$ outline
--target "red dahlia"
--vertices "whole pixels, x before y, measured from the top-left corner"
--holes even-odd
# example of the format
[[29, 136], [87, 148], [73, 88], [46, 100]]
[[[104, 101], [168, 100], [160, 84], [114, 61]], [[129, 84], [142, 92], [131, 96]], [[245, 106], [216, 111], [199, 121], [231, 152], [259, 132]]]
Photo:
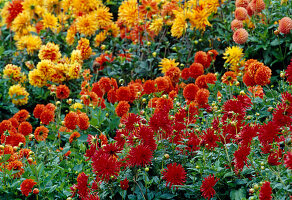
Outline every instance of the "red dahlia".
[[162, 172], [163, 175], [162, 179], [166, 180], [166, 187], [167, 185], [170, 189], [173, 185], [173, 188], [177, 187], [177, 185], [183, 185], [186, 181], [186, 173], [183, 167], [179, 164], [175, 163], [170, 163], [172, 164], [168, 164], [166, 169]]
[[153, 157], [151, 149], [148, 146], [144, 145], [138, 145], [130, 150], [128, 157], [129, 160], [128, 161], [129, 166], [133, 167], [138, 166], [144, 167], [152, 162], [151, 161], [151, 160]]
[[34, 186], [34, 185], [38, 184], [32, 179], [27, 179], [23, 181], [21, 185], [21, 191], [23, 195], [28, 196]]
[[270, 182], [266, 181], [267, 182], [264, 182], [259, 192], [260, 192], [259, 195], [259, 199], [262, 200], [272, 200], [272, 189], [270, 185]]
[[201, 193], [202, 191], [202, 196], [209, 199], [213, 197], [216, 193], [214, 189], [213, 188], [219, 179], [215, 178], [213, 174], [212, 176], [211, 174], [207, 177], [205, 177], [200, 188]]

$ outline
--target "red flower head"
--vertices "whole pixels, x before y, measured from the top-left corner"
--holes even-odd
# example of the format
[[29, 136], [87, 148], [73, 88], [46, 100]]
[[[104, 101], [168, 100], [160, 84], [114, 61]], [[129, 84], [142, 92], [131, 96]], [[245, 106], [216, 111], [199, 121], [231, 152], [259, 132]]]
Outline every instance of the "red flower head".
[[137, 146], [132, 148], [129, 153], [127, 157], [129, 159], [128, 161], [128, 165], [132, 167], [139, 166], [144, 167], [152, 162], [151, 161], [151, 160], [153, 157], [151, 149], [147, 146], [143, 145], [139, 145]]
[[48, 135], [49, 131], [46, 127], [42, 126], [36, 128], [34, 133], [35, 137], [36, 140], [39, 141], [45, 141]]
[[23, 195], [28, 196], [31, 191], [32, 193], [32, 187], [33, 189], [34, 185], [38, 184], [32, 179], [27, 179], [23, 181], [21, 185], [21, 191]]
[[23, 10], [22, 0], [13, 0], [13, 1], [9, 3], [9, 5], [7, 9], [8, 13], [8, 16], [6, 18], [7, 27], [9, 28], [11, 25], [13, 21]]
[[219, 145], [215, 142], [219, 142], [219, 138], [215, 133], [213, 129], [208, 128], [204, 133], [202, 137], [202, 144], [204, 144], [208, 149], [212, 149], [218, 146]]
[[111, 89], [111, 91], [110, 89], [107, 95], [107, 98], [108, 102], [112, 103], [113, 104], [118, 101], [116, 93], [116, 90], [115, 89]]
[[116, 114], [120, 117], [121, 117], [127, 113], [129, 112], [130, 106], [128, 102], [126, 101], [120, 101], [117, 106], [115, 110]]
[[181, 78], [185, 80], [188, 80], [190, 77], [190, 72], [189, 68], [184, 68], [181, 73]]
[[91, 91], [97, 94], [98, 97], [103, 97], [104, 93], [101, 89], [98, 83], [99, 82], [96, 82], [92, 84], [92, 90]]
[[162, 179], [166, 180], [166, 187], [167, 185], [170, 189], [171, 187], [176, 188], [174, 187], [178, 188], [178, 185], [183, 185], [186, 181], [186, 173], [184, 169], [181, 165], [182, 164], [173, 163], [169, 163], [171, 164], [168, 164], [166, 169], [162, 172], [163, 176]]
[[247, 160], [247, 157], [250, 153], [250, 147], [245, 145], [241, 145], [235, 153], [234, 152], [235, 164], [236, 170], [242, 170]]
[[78, 194], [79, 194], [81, 198], [86, 198], [88, 195], [88, 190], [89, 190], [87, 186], [88, 184], [88, 176], [83, 172], [79, 174], [77, 178], [77, 186]]
[[202, 191], [202, 195], [204, 198], [208, 198], [208, 200], [213, 197], [216, 193], [214, 189], [213, 188], [218, 181], [220, 179], [215, 178], [213, 174], [212, 176], [211, 174], [207, 177], [205, 177], [200, 188], [201, 193]]
[[122, 181], [120, 181], [120, 186], [122, 190], [127, 190], [129, 186], [129, 182], [127, 178], [126, 178]]
[[79, 125], [79, 115], [77, 113], [73, 112], [69, 112], [65, 117], [64, 121], [64, 125], [69, 129], [73, 130], [76, 129], [76, 126]]
[[259, 199], [262, 200], [272, 200], [272, 189], [270, 185], [270, 182], [266, 181], [267, 182], [264, 182], [259, 192], [260, 192], [259, 195]]
[[207, 75], [202, 75], [200, 76], [196, 79], [195, 84], [196, 85], [200, 88], [206, 88], [207, 89], [208, 88], [207, 81]]
[[288, 153], [284, 156], [286, 156], [284, 162], [285, 166], [289, 169], [292, 170], [292, 151], [290, 152], [286, 152]]
[[178, 83], [179, 81], [180, 76], [181, 74], [181, 70], [177, 67], [174, 66], [172, 67], [167, 70], [165, 75], [170, 78], [171, 82], [174, 84]]
[[290, 62], [290, 63], [287, 68], [285, 72], [287, 73], [285, 74], [287, 78], [287, 80], [291, 86], [292, 82], [292, 58]]
[[8, 120], [3, 120], [0, 124], [0, 137], [7, 129], [9, 131], [12, 127], [12, 123]]
[[98, 82], [99, 86], [103, 93], [107, 93], [111, 88], [112, 90], [111, 82], [110, 78], [106, 77], [102, 77]]
[[208, 103], [208, 100], [210, 92], [206, 89], [202, 89], [204, 88], [198, 90], [198, 91], [195, 99], [199, 106], [200, 106], [204, 105]]
[[118, 88], [116, 92], [118, 102], [119, 101], [130, 101], [131, 99], [131, 92], [129, 87], [121, 86], [123, 87]]
[[157, 87], [157, 91], [160, 92], [166, 92], [169, 88], [170, 84], [169, 86], [169, 82], [167, 78], [165, 77], [159, 77], [154, 80]]
[[103, 154], [95, 153], [92, 159], [93, 162], [92, 163], [93, 170], [100, 179], [104, 181], [108, 182], [111, 177], [112, 176], [117, 177], [120, 170], [120, 164], [116, 159], [112, 157], [107, 154]]
[[45, 107], [43, 104], [37, 104], [35, 108], [34, 109], [33, 114], [35, 118], [40, 118], [40, 116], [43, 111]]
[[66, 99], [68, 98], [70, 93], [70, 89], [65, 85], [59, 85], [56, 90], [56, 95], [58, 99]]
[[23, 134], [25, 136], [30, 135], [28, 134], [32, 133], [32, 125], [28, 122], [23, 122], [19, 125], [18, 129], [19, 133]]

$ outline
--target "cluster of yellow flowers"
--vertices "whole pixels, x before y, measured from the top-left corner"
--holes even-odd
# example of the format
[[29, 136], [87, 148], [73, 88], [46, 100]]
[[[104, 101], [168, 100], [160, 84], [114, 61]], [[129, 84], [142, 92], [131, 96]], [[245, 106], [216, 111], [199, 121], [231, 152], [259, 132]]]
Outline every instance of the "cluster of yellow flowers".
[[82, 68], [83, 57], [82, 53], [86, 51], [77, 49], [72, 51], [70, 59], [65, 57], [63, 59], [61, 53], [59, 50], [59, 46], [50, 42], [45, 45], [41, 46], [40, 50], [38, 55], [41, 60], [37, 65], [37, 67], [29, 72], [29, 83], [34, 86], [41, 87], [45, 86], [45, 85], [49, 84], [48, 81], [54, 83], [61, 83], [68, 80], [78, 78]]

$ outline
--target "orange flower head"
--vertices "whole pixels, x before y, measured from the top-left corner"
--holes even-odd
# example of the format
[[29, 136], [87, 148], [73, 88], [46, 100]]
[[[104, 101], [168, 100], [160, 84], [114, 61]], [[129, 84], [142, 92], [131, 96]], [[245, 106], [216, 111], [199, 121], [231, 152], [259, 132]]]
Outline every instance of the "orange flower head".
[[58, 99], [66, 99], [68, 98], [70, 93], [70, 89], [65, 85], [59, 85], [56, 90], [56, 95]]
[[265, 9], [265, 4], [263, 0], [252, 0], [250, 3], [251, 8], [253, 12], [258, 12], [258, 13]]
[[38, 184], [32, 179], [28, 179], [24, 180], [21, 184], [21, 193], [27, 197], [28, 196], [31, 191], [32, 193], [32, 187], [33, 189], [34, 185]]
[[70, 135], [69, 142], [72, 143], [73, 141], [74, 140], [80, 137], [81, 136], [80, 133], [76, 132], [74, 132]]
[[248, 33], [245, 29], [241, 28], [239, 29], [238, 29], [234, 32], [233, 37], [234, 42], [238, 44], [243, 44], [247, 41], [248, 37]]
[[23, 165], [21, 161], [17, 160], [9, 162], [8, 166], [7, 164], [7, 168], [10, 172], [12, 170], [17, 171], [17, 172], [13, 174], [14, 179], [15, 178], [17, 178], [21, 177], [21, 176], [24, 172]]
[[270, 82], [270, 80], [272, 72], [270, 68], [266, 66], [263, 66], [261, 67], [257, 70], [255, 75], [254, 78], [256, 84], [259, 85], [263, 86], [269, 84]]
[[206, 83], [212, 84], [216, 84], [215, 83], [217, 80], [217, 78], [215, 74], [213, 73], [208, 73], [205, 77]]
[[54, 104], [50, 103], [48, 103], [45, 107], [45, 109], [49, 110], [53, 112], [55, 112], [56, 108], [56, 106]]
[[81, 113], [77, 114], [79, 115], [79, 128], [82, 130], [86, 130], [88, 129], [90, 124], [89, 123], [89, 119], [86, 113]]
[[192, 83], [189, 84], [185, 87], [183, 91], [183, 95], [186, 100], [191, 101], [195, 100], [198, 90], [199, 92], [199, 87], [196, 85]]
[[120, 101], [117, 106], [115, 110], [116, 114], [120, 117], [121, 117], [129, 112], [130, 106], [128, 102], [126, 101]]
[[190, 72], [189, 68], [184, 68], [181, 73], [181, 75], [182, 79], [187, 80], [190, 78]]
[[75, 127], [79, 125], [79, 115], [75, 112], [71, 112], [73, 111], [69, 112], [65, 117], [64, 120], [64, 124], [67, 128], [73, 130], [77, 128]]
[[195, 79], [200, 76], [204, 74], [204, 66], [200, 63], [198, 63], [194, 62], [189, 68], [189, 76]]
[[129, 87], [127, 86], [123, 86], [119, 88], [118, 88], [116, 92], [118, 102], [119, 101], [130, 101], [131, 99], [131, 92]]
[[233, 32], [237, 30], [238, 29], [243, 28], [243, 22], [240, 20], [234, 19], [231, 23], [231, 28]]
[[7, 129], [8, 131], [11, 130], [12, 126], [12, 125], [11, 121], [7, 120], [3, 120], [0, 124], [0, 137]]
[[99, 86], [103, 93], [107, 93], [110, 89], [112, 89], [111, 83], [111, 79], [107, 77], [102, 77], [98, 82]]
[[9, 5], [7, 9], [8, 13], [8, 16], [6, 18], [7, 28], [9, 28], [14, 20], [18, 15], [18, 14], [22, 13], [23, 9], [22, 0], [13, 0], [13, 1], [9, 3]]
[[14, 146], [18, 146], [20, 144], [18, 143], [23, 143], [25, 146], [26, 142], [24, 135], [21, 134], [17, 132], [17, 130], [13, 128], [9, 132], [10, 135], [8, 136], [2, 135], [1, 138], [1, 143], [7, 143], [5, 144], [10, 145], [14, 147]]
[[245, 73], [243, 76], [243, 83], [247, 86], [252, 86], [256, 85], [256, 84], [253, 77], [248, 73]]
[[156, 1], [148, 0], [142, 0], [142, 5], [139, 6], [139, 10], [142, 15], [146, 15], [149, 18], [153, 17], [151, 16], [157, 13], [158, 11], [158, 7]]
[[246, 9], [242, 7], [237, 7], [234, 14], [235, 14], [235, 18], [238, 20], [245, 20], [247, 18], [248, 14]]
[[50, 42], [45, 45], [41, 46], [40, 50], [38, 55], [41, 60], [49, 60], [53, 62], [57, 62], [61, 57], [62, 56], [59, 50], [59, 46], [53, 43]]
[[199, 106], [202, 105], [204, 105], [208, 103], [208, 99], [210, 94], [209, 90], [202, 88], [203, 89], [199, 89], [196, 96], [195, 100]]
[[150, 94], [156, 92], [155, 83], [155, 81], [151, 80], [147, 80], [143, 85], [143, 93], [146, 94]]
[[197, 53], [196, 51], [194, 63], [198, 63], [202, 64], [205, 68], [209, 66], [207, 66], [208, 62], [208, 57], [206, 53], [207, 52], [199, 51]]
[[45, 141], [48, 136], [49, 131], [46, 127], [42, 126], [38, 127], [35, 129], [34, 135], [36, 140], [39, 141]]
[[235, 5], [236, 7], [240, 7], [247, 8], [248, 4], [249, 4], [249, 0], [236, 0]]
[[29, 117], [29, 112], [27, 110], [23, 109], [19, 111], [13, 116], [13, 117], [18, 120], [19, 123], [26, 121]]
[[179, 82], [180, 74], [181, 76], [181, 70], [177, 67], [173, 66], [167, 70], [165, 75], [170, 78], [171, 81], [174, 85]]
[[[13, 124], [11, 125], [15, 128], [18, 128], [19, 124], [19, 122], [17, 121], [18, 120], [13, 117], [8, 120]], [[0, 129], [1, 130], [1, 127]], [[1, 134], [1, 131], [0, 132]]]
[[251, 94], [251, 96], [255, 98], [258, 97], [263, 98], [264, 96], [265, 95], [262, 87], [258, 85], [259, 86], [253, 86], [248, 88], [248, 90]]
[[237, 77], [235, 73], [236, 72], [230, 71], [226, 71], [228, 72], [225, 72], [221, 79], [223, 81], [221, 82], [228, 85], [232, 85], [236, 80], [237, 82]]
[[113, 104], [118, 101], [117, 98], [116, 90], [112, 89], [108, 92], [107, 97], [108, 102], [112, 103]]
[[196, 79], [195, 84], [196, 85], [200, 88], [206, 88], [207, 90], [208, 87], [206, 78], [208, 77], [206, 75], [202, 75], [200, 76]]
[[285, 17], [281, 19], [279, 23], [279, 31], [284, 34], [289, 34], [292, 29], [292, 19], [288, 17]]
[[55, 115], [55, 113], [54, 112], [50, 110], [45, 108], [41, 114], [40, 117], [41, 123], [45, 124], [43, 125], [48, 125], [49, 123], [54, 121]]
[[22, 135], [26, 136], [32, 133], [32, 125], [28, 122], [23, 122], [19, 125], [18, 129], [19, 133], [24, 134]]
[[169, 88], [170, 87], [169, 82], [166, 77], [159, 77], [154, 80], [157, 87], [157, 91], [160, 92], [166, 92]]
[[98, 97], [103, 97], [104, 93], [105, 94], [101, 89], [98, 83], [99, 82], [96, 82], [92, 84], [92, 90], [91, 91], [96, 93]]
[[89, 58], [91, 56], [92, 52], [92, 48], [90, 47], [90, 43], [88, 39], [84, 38], [81, 38], [78, 42], [78, 47], [77, 45], [76, 49], [81, 51], [81, 55], [83, 60], [85, 60]]
[[39, 117], [40, 119], [40, 116], [43, 111], [45, 107], [43, 104], [37, 104], [35, 108], [34, 109], [33, 113], [34, 117], [38, 119]]

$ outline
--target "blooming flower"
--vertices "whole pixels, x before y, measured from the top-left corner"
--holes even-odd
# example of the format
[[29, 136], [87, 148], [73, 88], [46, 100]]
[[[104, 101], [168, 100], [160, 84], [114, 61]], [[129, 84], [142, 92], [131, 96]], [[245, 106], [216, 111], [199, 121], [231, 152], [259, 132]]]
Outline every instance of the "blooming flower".
[[32, 179], [27, 179], [23, 181], [21, 185], [21, 191], [23, 195], [28, 196], [31, 191], [32, 193], [32, 187], [33, 189], [34, 185], [38, 184]]
[[178, 185], [183, 185], [186, 181], [186, 173], [184, 169], [181, 165], [182, 164], [173, 163], [169, 163], [171, 164], [168, 164], [166, 169], [162, 172], [163, 176], [162, 179], [166, 180], [166, 184], [170, 189], [171, 187], [176, 188], [174, 187], [178, 188]]
[[213, 188], [219, 179], [215, 178], [213, 173], [213, 175], [210, 174], [208, 177], [205, 177], [200, 188], [201, 193], [202, 191], [202, 195], [204, 198], [208, 198], [208, 200], [213, 197], [216, 193], [214, 189]]
[[272, 200], [272, 189], [270, 185], [270, 182], [266, 181], [267, 182], [264, 182], [259, 192], [260, 192], [259, 195], [259, 199], [262, 200]]

